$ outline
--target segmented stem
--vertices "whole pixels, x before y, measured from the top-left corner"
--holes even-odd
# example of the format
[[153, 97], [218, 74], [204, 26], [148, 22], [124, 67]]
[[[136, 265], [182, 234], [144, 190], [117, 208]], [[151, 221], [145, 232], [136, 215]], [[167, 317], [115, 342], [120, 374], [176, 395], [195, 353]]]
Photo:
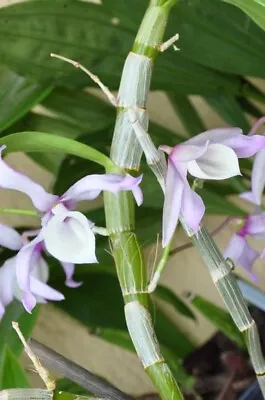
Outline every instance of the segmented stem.
[[194, 244], [198, 249], [204, 261], [207, 266], [213, 281], [223, 300], [234, 322], [238, 328], [243, 334], [253, 367], [260, 385], [264, 397], [265, 395], [265, 363], [261, 348], [259, 336], [256, 324], [248, 309], [238, 285], [236, 279], [231, 272], [231, 265], [226, 261], [217, 247], [214, 241], [203, 226], [199, 229], [198, 233], [194, 233], [185, 223], [184, 221], [181, 221], [186, 232], [191, 238]]
[[[128, 329], [137, 353], [144, 367], [157, 389], [162, 399], [178, 400], [183, 398], [176, 382], [160, 351], [152, 323], [152, 319], [148, 309], [149, 298], [146, 266], [142, 254], [141, 249], [134, 231], [134, 202], [130, 192], [121, 192], [117, 196], [106, 191], [104, 198], [107, 230], [110, 234], [111, 247], [125, 304], [125, 315]], [[154, 59], [160, 50], [170, 9], [177, 0], [151, 0], [137, 35], [134, 45], [125, 62], [118, 95], [117, 116], [110, 156], [116, 166], [129, 170], [138, 170], [142, 154], [141, 144], [135, 134], [130, 114], [131, 109], [137, 112], [137, 122], [145, 132], [148, 127], [148, 116], [145, 109], [149, 90]]]

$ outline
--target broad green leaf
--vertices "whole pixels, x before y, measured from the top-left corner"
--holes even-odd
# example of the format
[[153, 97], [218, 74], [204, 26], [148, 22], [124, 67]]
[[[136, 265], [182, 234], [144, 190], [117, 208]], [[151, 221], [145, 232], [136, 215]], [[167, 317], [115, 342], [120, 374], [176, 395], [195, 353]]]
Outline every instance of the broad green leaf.
[[[63, 292], [65, 296], [65, 301], [54, 304], [68, 313], [93, 331], [108, 328], [126, 330], [124, 314], [124, 306], [120, 288], [118, 282], [117, 278], [109, 274], [99, 273], [84, 274], [78, 273], [79, 266], [75, 277], [84, 282], [82, 286], [74, 290], [65, 287], [63, 279], [55, 279], [55, 275], [51, 274], [52, 280], [51, 282], [52, 286]], [[156, 307], [155, 312], [155, 330], [161, 343], [174, 350], [179, 357], [185, 357], [193, 351], [194, 347], [185, 335], [181, 333], [177, 327]], [[99, 287], [101, 295], [99, 297]], [[86, 266], [89, 270], [90, 265]]]
[[237, 328], [229, 314], [221, 308], [212, 303], [201, 296], [196, 295], [192, 298], [191, 302], [194, 307], [210, 321], [213, 325], [230, 339], [235, 342], [236, 342], [238, 346], [242, 349], [246, 348], [243, 337], [242, 333]]
[[206, 129], [196, 109], [191, 102], [187, 96], [182, 96], [175, 93], [168, 93], [169, 99], [177, 114], [181, 120], [189, 136], [195, 135], [206, 130]]
[[16, 357], [8, 347], [9, 346], [5, 346], [3, 352], [2, 356], [0, 359], [0, 390], [12, 388], [29, 388], [29, 383], [24, 370], [20, 364]]
[[115, 118], [115, 108], [106, 102], [87, 92], [79, 90], [69, 90], [61, 88], [56, 88], [42, 103], [47, 109], [57, 114], [63, 121], [75, 126], [80, 129], [80, 134], [88, 132], [98, 131], [110, 126], [111, 123], [114, 124]]
[[[174, 52], [168, 52], [167, 57], [171, 59], [175, 58], [177, 64], [179, 58], [187, 58], [202, 65], [212, 68], [219, 71], [241, 75], [256, 76], [265, 77], [264, 63], [265, 61], [264, 47], [265, 33], [245, 14], [237, 8], [218, 0], [190, 0], [188, 1], [180, 1], [177, 6], [172, 9], [172, 15], [169, 21], [169, 30], [172, 35], [177, 30], [180, 36], [179, 44], [181, 51], [174, 54]], [[220, 89], [218, 93], [222, 93], [222, 89]]]
[[[171, 349], [163, 345], [162, 344], [161, 349], [163, 356], [168, 364], [177, 382], [181, 385], [182, 389], [190, 390], [194, 384], [194, 378], [188, 375], [184, 368], [183, 369], [182, 361]], [[96, 335], [105, 340], [124, 349], [135, 352], [131, 339], [127, 331], [123, 330], [109, 329], [100, 329], [96, 331]]]
[[[70, 87], [82, 87], [93, 84], [85, 74], [60, 60], [48, 57], [51, 52], [59, 53], [81, 62], [99, 76], [106, 85], [117, 90], [125, 58], [133, 43], [139, 19], [133, 17], [136, 8], [134, 2], [128, 3], [127, 13], [130, 13], [130, 18], [134, 21], [135, 27], [128, 23], [129, 17], [121, 18], [117, 25], [112, 23], [113, 13], [115, 9], [115, 4], [112, 12], [99, 5], [90, 4], [86, 2], [67, 0], [63, 2], [51, 0], [41, 0], [24, 2], [0, 9], [0, 55], [3, 62], [20, 74], [30, 76], [41, 82]], [[184, 56], [174, 53], [172, 58], [168, 51], [157, 63], [152, 84], [153, 89], [160, 89], [175, 90], [181, 93], [201, 93], [205, 94], [214, 93], [217, 89], [237, 93], [241, 90], [241, 83], [238, 77], [225, 75], [193, 62]], [[178, 24], [174, 23], [174, 32]]]
[[26, 339], [28, 338], [36, 322], [38, 314], [38, 307], [35, 307], [32, 314], [27, 313], [21, 303], [15, 300], [8, 306], [7, 305], [6, 311], [3, 317], [0, 322], [0, 356], [5, 344], [9, 346], [15, 356], [18, 357], [23, 350], [23, 346], [12, 326], [12, 321], [18, 322], [21, 330]]
[[173, 291], [166, 287], [161, 285], [159, 285], [156, 289], [154, 293], [154, 297], [160, 298], [174, 307], [176, 311], [184, 315], [189, 318], [195, 320], [196, 318], [194, 314], [190, 308], [185, 304], [183, 300], [176, 295]]
[[14, 72], [8, 69], [6, 66], [0, 65], [0, 132], [6, 129], [28, 112], [32, 107], [40, 102], [52, 91], [52, 87], [48, 87], [37, 84], [37, 83], [18, 75]]
[[238, 127], [242, 129], [246, 134], [250, 131], [250, 125], [240, 105], [237, 101], [235, 97], [226, 93], [225, 94], [210, 96], [205, 97], [205, 99], [209, 104], [229, 125]]
[[93, 161], [102, 165], [106, 165], [111, 161], [106, 156], [93, 148], [71, 139], [40, 132], [21, 132], [8, 135], [0, 138], [0, 144], [4, 144], [7, 146], [6, 153], [19, 151], [30, 152], [47, 152], [47, 151], [63, 153], [73, 154], [82, 158]]
[[222, 0], [224, 1], [238, 7], [243, 11], [250, 17], [264, 30], [265, 30], [265, 1], [263, 0]]
[[[81, 130], [77, 127], [61, 120], [42, 115], [32, 113], [28, 113], [27, 115], [16, 124], [12, 126], [9, 130], [5, 131], [4, 134], [10, 134], [14, 132], [24, 131], [28, 131], [43, 132], [73, 139], [77, 138], [81, 134]], [[36, 153], [33, 152], [28, 154], [33, 160], [44, 168], [53, 173], [56, 174], [62, 162], [65, 157], [65, 154], [57, 154], [59, 153], [48, 151], [50, 152]]]

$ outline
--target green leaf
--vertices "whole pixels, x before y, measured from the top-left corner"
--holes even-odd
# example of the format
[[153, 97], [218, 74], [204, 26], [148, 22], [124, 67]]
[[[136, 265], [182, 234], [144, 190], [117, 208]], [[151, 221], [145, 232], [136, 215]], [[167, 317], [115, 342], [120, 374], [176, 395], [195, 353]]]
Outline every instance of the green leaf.
[[30, 80], [18, 75], [14, 72], [10, 71], [6, 66], [0, 65], [0, 132], [7, 128], [19, 119], [31, 109], [35, 105], [42, 101], [51, 91], [53, 87], [46, 87], [38, 84]]
[[[265, 59], [264, 48], [265, 34], [249, 17], [237, 8], [218, 0], [190, 0], [188, 1], [179, 1], [177, 7], [172, 8], [172, 13], [169, 23], [169, 36], [177, 30], [180, 36], [181, 51], [174, 54], [174, 52], [168, 52], [167, 57], [173, 59], [178, 63], [178, 58], [187, 58], [192, 61], [216, 70], [239, 75], [256, 76], [265, 77], [265, 72], [264, 67]], [[218, 92], [222, 94], [222, 89], [219, 88]], [[250, 4], [254, 0], [246, 0]]]
[[196, 318], [194, 314], [189, 307], [185, 304], [183, 300], [176, 295], [173, 291], [166, 287], [161, 285], [159, 285], [156, 289], [153, 296], [159, 298], [172, 305], [175, 309], [177, 311], [185, 316], [194, 320], [196, 319]]
[[196, 109], [191, 102], [187, 96], [182, 96], [175, 93], [168, 93], [168, 96], [177, 114], [181, 120], [189, 136], [192, 136], [201, 132], [205, 131], [206, 129]]
[[[14, 132], [25, 131], [30, 131], [43, 132], [73, 139], [77, 138], [81, 132], [80, 128], [65, 122], [62, 120], [49, 117], [48, 116], [31, 113], [28, 113], [26, 116], [8, 130], [3, 133], [10, 134]], [[51, 172], [55, 174], [57, 173], [62, 162], [65, 157], [64, 153], [60, 154], [54, 152], [48, 151], [50, 152], [36, 153], [32, 152], [28, 154], [33, 160], [44, 168]]]
[[3, 352], [0, 362], [0, 390], [14, 388], [29, 388], [29, 383], [24, 370], [20, 364], [16, 357], [9, 348], [5, 345]]
[[58, 152], [72, 154], [88, 160], [90, 160], [104, 166], [108, 165], [111, 162], [109, 158], [103, 154], [92, 148], [74, 140], [41, 132], [19, 132], [21, 133], [16, 133], [0, 138], [0, 144], [5, 144], [7, 147], [5, 153], [20, 151], [29, 152]]
[[[115, 2], [112, 10], [107, 10], [103, 5], [99, 6], [85, 2], [68, 0], [64, 1], [43, 0], [19, 3], [0, 9], [0, 56], [4, 63], [20, 74], [30, 76], [41, 82], [69, 87], [76, 87], [93, 85], [87, 76], [61, 60], [49, 58], [51, 52], [63, 54], [82, 63], [88, 68], [99, 76], [106, 85], [113, 89], [118, 88], [124, 60], [134, 40], [139, 19], [143, 16], [144, 2], [140, 8], [143, 14], [139, 14], [133, 1], [128, 4], [126, 15], [122, 17], [117, 25], [111, 22], [115, 8]], [[153, 89], [160, 89], [175, 90], [179, 93], [201, 93], [205, 94], [214, 93], [217, 89], [226, 90], [236, 93], [240, 91], [241, 83], [238, 77], [222, 74], [191, 61], [185, 56], [174, 53], [173, 57], [167, 52], [157, 63], [152, 84]], [[174, 23], [174, 33], [178, 24]], [[97, 33], [100, 32], [100, 41]], [[137, 12], [137, 18], [133, 17]], [[133, 21], [129, 24], [129, 18]]]
[[222, 0], [228, 3], [232, 4], [238, 7], [243, 11], [256, 22], [256, 24], [260, 26], [264, 31], [265, 27], [265, 1], [263, 0]]
[[111, 106], [107, 102], [102, 100], [87, 92], [76, 90], [69, 90], [61, 88], [56, 88], [48, 98], [41, 104], [57, 115], [61, 119], [79, 129], [80, 133], [91, 132], [102, 130], [114, 123], [115, 119], [115, 108]]
[[36, 322], [38, 314], [38, 307], [35, 307], [32, 314], [27, 313], [21, 303], [15, 300], [7, 307], [5, 313], [0, 323], [0, 356], [5, 344], [9, 346], [15, 356], [17, 357], [21, 354], [23, 350], [23, 346], [12, 326], [12, 321], [18, 322], [21, 330], [26, 339], [29, 337], [32, 330]]
[[210, 321], [213, 325], [230, 339], [235, 342], [236, 342], [238, 346], [242, 349], [246, 348], [243, 337], [242, 333], [237, 328], [229, 314], [221, 308], [212, 303], [201, 296], [196, 295], [192, 298], [191, 302], [194, 307]]
[[206, 100], [209, 104], [224, 120], [226, 122], [232, 126], [236, 126], [241, 128], [245, 133], [249, 132], [251, 127], [240, 105], [234, 96], [230, 95], [226, 93], [227, 94], [223, 94], [205, 97]]
[[[62, 279], [58, 279], [58, 275], [51, 274], [52, 279], [51, 283], [53, 287], [63, 292], [65, 296], [65, 301], [54, 304], [65, 311], [95, 332], [99, 329], [111, 329], [126, 330], [124, 314], [124, 306], [120, 288], [116, 277], [105, 273], [80, 273], [77, 267], [76, 279], [80, 279], [84, 282], [82, 286], [74, 290], [65, 287]], [[155, 330], [161, 343], [173, 349], [178, 356], [184, 358], [194, 350], [194, 346], [188, 339], [163, 313], [157, 306], [155, 312]], [[86, 267], [89, 271], [90, 264]], [[100, 288], [100, 297], [98, 288]]]

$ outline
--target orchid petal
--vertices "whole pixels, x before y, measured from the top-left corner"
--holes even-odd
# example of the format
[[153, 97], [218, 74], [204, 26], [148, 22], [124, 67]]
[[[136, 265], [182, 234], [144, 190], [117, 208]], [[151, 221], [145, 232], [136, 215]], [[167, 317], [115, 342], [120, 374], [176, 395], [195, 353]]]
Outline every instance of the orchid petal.
[[1, 320], [5, 312], [5, 308], [2, 302], [1, 301], [1, 297], [0, 299], [0, 320]]
[[0, 245], [6, 248], [13, 250], [19, 250], [22, 246], [22, 241], [21, 237], [18, 232], [14, 229], [8, 226], [1, 224], [0, 225]]
[[219, 128], [206, 131], [192, 138], [185, 142], [185, 144], [190, 145], [202, 145], [208, 141], [208, 140], [212, 143], [219, 143], [227, 146], [233, 149], [239, 158], [243, 158], [252, 156], [265, 147], [265, 137], [260, 135], [256, 135], [248, 136], [243, 134], [241, 128], [232, 128]]
[[25, 292], [21, 300], [24, 307], [28, 313], [31, 313], [35, 306], [36, 306], [37, 302], [35, 296], [30, 292]]
[[226, 140], [222, 141], [222, 144], [226, 145], [232, 148], [235, 152], [239, 158], [245, 158], [250, 157], [254, 155], [261, 150], [265, 148], [265, 137], [260, 135], [254, 135], [250, 136], [244, 135], [243, 134], [236, 138], [232, 137]]
[[163, 225], [162, 244], [164, 248], [168, 244], [172, 237], [176, 228], [178, 222], [181, 206], [184, 187], [184, 182], [177, 170], [169, 158], [168, 164], [168, 168], [166, 180], [165, 196], [163, 210]]
[[72, 263], [61, 262], [62, 267], [64, 270], [66, 277], [65, 285], [68, 287], [72, 288], [76, 288], [83, 284], [81, 283], [83, 282], [77, 282], [73, 280], [73, 276], [75, 267], [76, 266]]
[[235, 264], [239, 262], [238, 261], [243, 253], [246, 239], [243, 238], [243, 237], [236, 234], [233, 234], [224, 253], [224, 258], [231, 258]]
[[136, 203], [139, 207], [143, 202], [143, 193], [140, 187], [138, 186], [137, 186], [132, 189], [132, 193], [136, 202]]
[[201, 197], [190, 188], [187, 183], [184, 188], [182, 199], [181, 214], [185, 222], [193, 231], [197, 232], [200, 224], [205, 212], [205, 206]]
[[4, 306], [6, 306], [10, 303], [11, 303], [14, 297], [14, 291], [13, 289], [16, 278], [16, 270], [15, 272], [16, 266], [16, 257], [13, 257], [6, 260], [3, 265], [0, 269], [0, 293], [1, 301]]
[[21, 248], [16, 257], [16, 274], [18, 285], [23, 292], [29, 293], [26, 299], [28, 304], [32, 304], [33, 300], [30, 294], [30, 274], [35, 264], [31, 262], [34, 257], [35, 248], [43, 239], [42, 229], [38, 236], [29, 243]]
[[92, 200], [96, 198], [102, 191], [109, 191], [115, 193], [117, 193], [122, 190], [132, 190], [138, 186], [142, 180], [142, 176], [137, 177], [135, 178], [128, 174], [124, 176], [113, 174], [103, 174], [99, 175], [89, 175], [81, 179], [71, 186], [62, 197], [62, 201], [73, 200], [79, 201], [84, 200]]
[[232, 138], [236, 140], [238, 138], [242, 135], [243, 135], [242, 130], [239, 128], [228, 127], [226, 128], [217, 128], [208, 130], [197, 135], [189, 139], [185, 142], [185, 144], [190, 145], [190, 144], [198, 146], [203, 145], [208, 141], [212, 143], [220, 143], [225, 144], [224, 142]]
[[254, 203], [260, 206], [265, 183], [265, 149], [259, 152], [258, 152], [256, 156], [253, 164], [252, 175], [251, 179], [252, 191], [250, 192], [245, 192], [240, 195], [240, 197]]
[[264, 213], [260, 213], [258, 214], [254, 214], [247, 217], [246, 222], [243, 228], [245, 232], [246, 235], [255, 236], [257, 235], [260, 236], [265, 234], [265, 215]]
[[55, 215], [48, 221], [47, 225], [43, 227], [44, 242], [48, 252], [54, 257], [63, 262], [75, 263], [79, 264], [86, 263], [96, 263], [97, 261], [95, 253], [95, 236], [92, 229], [93, 224], [82, 214], [76, 211], [70, 211], [66, 210], [63, 214], [59, 208], [58, 215], [56, 212], [57, 206], [53, 210]]
[[230, 148], [221, 144], [213, 144], [209, 145], [206, 153], [195, 161], [195, 160], [188, 162], [188, 172], [195, 177], [203, 179], [213, 179], [217, 180], [226, 179], [236, 175], [241, 175], [240, 171], [237, 157], [234, 151]]
[[248, 272], [253, 280], [257, 280], [257, 276], [252, 272], [252, 268], [254, 263], [259, 257], [259, 253], [248, 245], [247, 241], [244, 237], [234, 234], [232, 237], [228, 246], [224, 253], [224, 257], [228, 257], [232, 259], [234, 263], [240, 266]]
[[209, 141], [204, 142], [201, 146], [189, 145], [185, 143], [180, 145], [176, 145], [173, 149], [172, 154], [171, 152], [170, 157], [175, 166], [180, 162], [188, 162], [196, 159], [204, 155], [207, 151], [208, 145], [209, 145]]
[[64, 295], [58, 291], [50, 287], [50, 286], [43, 282], [31, 276], [30, 279], [30, 286], [32, 293], [43, 298], [48, 300], [59, 301], [64, 300]]
[[29, 178], [25, 175], [15, 170], [10, 167], [2, 160], [1, 156], [1, 152], [4, 148], [3, 145], [0, 149], [0, 187], [7, 189], [17, 190], [28, 195], [31, 199], [35, 207], [40, 211], [46, 211], [53, 205], [57, 198], [57, 196], [47, 193], [42, 186], [36, 183]]

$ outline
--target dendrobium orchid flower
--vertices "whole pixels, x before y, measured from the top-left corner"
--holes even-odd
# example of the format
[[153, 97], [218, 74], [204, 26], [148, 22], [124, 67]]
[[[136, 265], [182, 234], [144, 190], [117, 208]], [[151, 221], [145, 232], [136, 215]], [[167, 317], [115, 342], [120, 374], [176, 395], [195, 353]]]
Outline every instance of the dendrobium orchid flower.
[[256, 209], [254, 214], [247, 216], [243, 220], [239, 221], [240, 226], [237, 232], [233, 234], [227, 247], [224, 253], [224, 258], [231, 258], [233, 262], [241, 267], [246, 270], [254, 281], [257, 281], [257, 276], [252, 272], [252, 268], [255, 261], [260, 257], [260, 253], [248, 245], [247, 237], [252, 237], [255, 239], [265, 239], [265, 214], [261, 212], [261, 210]]
[[[30, 285], [30, 289], [35, 298], [36, 302], [43, 303], [47, 300], [59, 301], [64, 299], [64, 295], [57, 291], [46, 284], [49, 276], [49, 269], [47, 264], [41, 255], [42, 245], [40, 244], [34, 248], [30, 262], [30, 271], [29, 275]], [[18, 300], [22, 300], [27, 311], [32, 311], [27, 306], [23, 300], [23, 291], [19, 288], [16, 277], [16, 269], [17, 265], [16, 258], [18, 256], [13, 256], [5, 261], [0, 270], [0, 320], [5, 312], [5, 307], [15, 298]], [[13, 228], [0, 224], [0, 245], [11, 250], [20, 250], [27, 239], [27, 232], [22, 236]], [[74, 265], [62, 265], [66, 274], [66, 285], [70, 287], [75, 287], [80, 285], [80, 283], [73, 281], [72, 277], [74, 269]]]
[[[101, 191], [109, 191], [115, 194], [124, 190], [131, 190], [138, 205], [142, 204], [142, 193], [139, 186], [142, 176], [135, 178], [129, 175], [124, 176], [113, 174], [91, 175], [86, 176], [78, 181], [73, 185], [61, 196], [57, 196], [46, 192], [43, 187], [33, 181], [23, 174], [11, 168], [0, 158], [0, 188], [17, 190], [26, 194], [30, 197], [36, 209], [42, 213], [42, 227], [35, 238], [18, 252], [17, 259], [17, 278], [19, 286], [24, 293], [22, 300], [26, 309], [31, 310], [34, 306], [36, 302], [34, 295], [32, 294], [30, 281], [31, 261], [37, 245], [43, 244], [46, 250], [53, 256], [63, 263], [70, 264], [93, 263], [97, 262], [95, 251], [95, 235], [93, 231], [94, 222], [90, 221], [81, 213], [74, 210], [77, 202], [83, 200], [92, 200], [98, 197]], [[0, 150], [4, 150], [4, 145]]]
[[238, 159], [252, 156], [265, 147], [265, 137], [259, 135], [247, 136], [243, 134], [241, 129], [237, 128], [220, 128], [204, 132], [174, 147], [164, 146], [159, 147], [168, 154], [168, 166], [166, 180], [165, 197], [163, 213], [163, 245], [164, 247], [169, 243], [176, 228], [179, 217], [181, 216], [186, 224], [196, 232], [204, 214], [205, 208], [201, 197], [190, 188], [187, 178], [187, 172], [195, 178], [219, 180], [226, 179], [240, 174]]

